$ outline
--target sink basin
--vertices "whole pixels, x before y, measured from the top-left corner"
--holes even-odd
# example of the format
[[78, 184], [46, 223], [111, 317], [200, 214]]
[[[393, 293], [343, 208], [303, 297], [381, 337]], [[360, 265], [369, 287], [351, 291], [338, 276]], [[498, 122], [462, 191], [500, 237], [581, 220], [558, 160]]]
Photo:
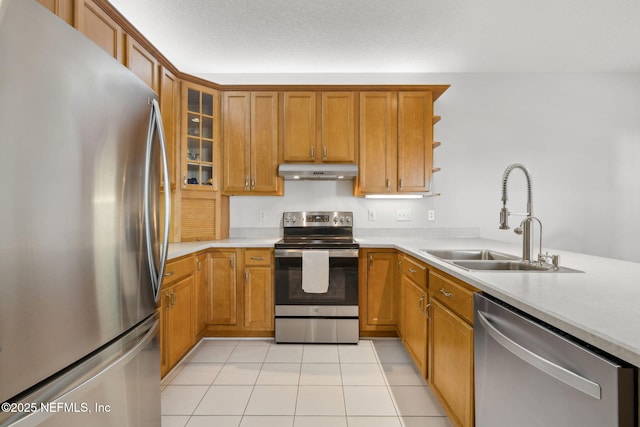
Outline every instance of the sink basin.
[[564, 267], [559, 267], [555, 268], [550, 264], [546, 264], [530, 263], [521, 261], [493, 260], [471, 260], [467, 261], [448, 261], [455, 265], [470, 271], [504, 271], [537, 272], [563, 273], [574, 272], [578, 272], [582, 273], [582, 271], [572, 269]]
[[563, 267], [554, 268], [551, 264], [544, 264], [524, 262], [520, 257], [487, 249], [455, 250], [429, 250], [421, 249], [421, 251], [433, 256], [437, 257], [444, 261], [469, 271], [518, 272], [537, 272], [560, 273], [578, 272], [582, 273], [582, 271]]
[[453, 264], [468, 270], [494, 270], [503, 271], [507, 270], [512, 271], [553, 271], [552, 266], [538, 265], [540, 264], [525, 263], [521, 261], [506, 261], [482, 260], [480, 261], [452, 261]]
[[456, 250], [427, 250], [421, 249], [421, 251], [433, 256], [449, 261], [456, 260], [519, 260], [519, 257], [494, 251], [487, 249], [472, 249], [468, 250], [464, 249]]

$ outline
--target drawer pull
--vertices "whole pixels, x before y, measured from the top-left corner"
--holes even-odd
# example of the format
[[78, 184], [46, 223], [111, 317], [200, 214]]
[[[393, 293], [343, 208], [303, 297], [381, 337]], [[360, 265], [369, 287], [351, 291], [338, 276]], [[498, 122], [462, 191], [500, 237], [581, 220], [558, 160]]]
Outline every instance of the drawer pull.
[[417, 271], [415, 269], [411, 268], [409, 268], [408, 271], [409, 272], [413, 274], [415, 274]]
[[448, 298], [453, 297], [453, 293], [448, 292], [443, 288], [441, 288], [440, 291], [441, 294]]
[[263, 261], [264, 259], [264, 257], [260, 256], [252, 256], [250, 259], [254, 261]]
[[169, 277], [175, 275], [175, 271], [170, 271], [172, 272], [166, 272], [164, 275], [164, 277]]

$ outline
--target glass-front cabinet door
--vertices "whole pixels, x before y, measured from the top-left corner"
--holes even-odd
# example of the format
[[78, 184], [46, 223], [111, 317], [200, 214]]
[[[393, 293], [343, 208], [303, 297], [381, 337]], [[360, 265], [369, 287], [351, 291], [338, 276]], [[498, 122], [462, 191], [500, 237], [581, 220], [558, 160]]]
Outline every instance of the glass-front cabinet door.
[[217, 91], [189, 83], [183, 83], [183, 107], [182, 156], [183, 188], [194, 189], [217, 190], [216, 174], [218, 166], [216, 152], [218, 131], [217, 126], [219, 95]]

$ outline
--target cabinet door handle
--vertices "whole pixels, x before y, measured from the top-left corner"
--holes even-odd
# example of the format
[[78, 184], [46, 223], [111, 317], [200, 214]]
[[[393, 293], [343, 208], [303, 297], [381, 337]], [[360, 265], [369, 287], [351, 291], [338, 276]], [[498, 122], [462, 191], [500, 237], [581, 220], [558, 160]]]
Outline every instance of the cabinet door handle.
[[249, 272], [247, 271], [245, 271], [245, 284], [246, 286], [249, 282]]
[[390, 189], [390, 178], [387, 178], [386, 181], [386, 188], [388, 192]]
[[254, 175], [251, 179], [251, 190], [255, 189], [255, 177]]
[[169, 292], [167, 292], [165, 293], [166, 301], [166, 307], [167, 309], [171, 307], [171, 296]]
[[201, 264], [200, 260], [195, 261], [197, 262], [197, 271], [200, 272], [201, 270]]
[[186, 188], [187, 182], [188, 184], [187, 178], [186, 176], [183, 176], [183, 184]]
[[414, 274], [417, 272], [415, 269], [411, 268], [410, 269], [409, 267], [408, 272]]
[[263, 261], [264, 259], [264, 257], [260, 256], [252, 256], [250, 259], [254, 261]]
[[431, 305], [431, 303], [428, 303], [425, 307], [424, 311], [425, 317], [428, 319], [426, 320], [431, 320], [431, 318], [429, 316], [429, 308]]
[[311, 159], [314, 159], [315, 157], [315, 150], [313, 146], [310, 149], [310, 153]]
[[439, 292], [446, 297], [451, 298], [449, 297], [453, 297], [454, 294], [446, 291], [444, 288], [441, 288]]
[[169, 277], [175, 275], [175, 271], [172, 271], [164, 273], [164, 277]]
[[323, 146], [323, 159], [327, 159], [327, 147], [325, 146]]
[[176, 303], [177, 298], [175, 293], [172, 289], [171, 295], [172, 293], [172, 299], [171, 306], [174, 306]]
[[369, 257], [369, 270], [371, 270], [372, 269], [373, 259], [371, 254]]
[[399, 189], [402, 190], [403, 186], [403, 180], [401, 177], [399, 180]]
[[249, 189], [249, 178], [247, 175], [245, 178], [245, 189]]
[[418, 307], [420, 312], [423, 312], [423, 305], [425, 298], [424, 294], [423, 296], [420, 297], [418, 301]]
[[234, 266], [234, 259], [232, 258], [229, 259], [230, 263], [230, 267], [233, 268]]

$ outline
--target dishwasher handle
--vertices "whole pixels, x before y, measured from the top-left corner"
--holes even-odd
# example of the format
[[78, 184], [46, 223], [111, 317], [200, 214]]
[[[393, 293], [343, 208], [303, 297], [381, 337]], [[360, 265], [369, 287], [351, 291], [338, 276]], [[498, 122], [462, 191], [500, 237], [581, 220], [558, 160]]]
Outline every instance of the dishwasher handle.
[[600, 385], [552, 362], [524, 347], [505, 335], [492, 325], [484, 312], [476, 311], [477, 317], [481, 324], [489, 335], [500, 345], [525, 362], [556, 379], [596, 399], [601, 400], [601, 389]]

